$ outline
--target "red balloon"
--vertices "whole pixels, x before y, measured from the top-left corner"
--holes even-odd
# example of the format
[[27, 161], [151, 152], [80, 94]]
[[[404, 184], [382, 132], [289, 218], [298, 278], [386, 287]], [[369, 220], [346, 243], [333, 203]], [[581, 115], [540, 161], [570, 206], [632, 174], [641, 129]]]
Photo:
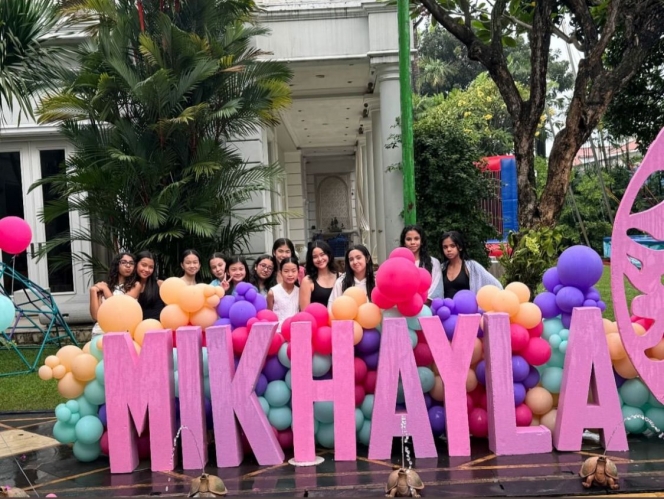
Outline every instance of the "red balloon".
[[109, 455], [109, 442], [108, 431], [104, 431], [104, 432], [100, 440], [100, 444], [101, 452], [104, 455]]
[[177, 348], [176, 343], [176, 332], [174, 329], [172, 332], [172, 342], [173, 348]]
[[411, 317], [416, 316], [420, 313], [424, 304], [422, 297], [418, 294], [414, 294], [408, 301], [399, 303], [398, 302], [397, 307], [400, 313], [407, 317]]
[[286, 341], [290, 341], [291, 337], [291, 325], [293, 318], [294, 317], [289, 317], [283, 321], [281, 328], [281, 333]]
[[482, 397], [486, 395], [485, 388], [483, 385], [478, 384], [476, 388], [471, 392], [467, 395], [470, 395], [473, 401], [473, 406], [476, 407], [480, 407], [482, 402]]
[[367, 394], [373, 394], [375, 391], [377, 371], [368, 371], [365, 378], [364, 383], [364, 387]]
[[414, 350], [414, 354], [416, 363], [418, 367], [423, 367], [431, 365], [433, 362], [433, 357], [430, 348], [426, 343], [422, 342], [418, 342], [418, 343]]
[[488, 417], [486, 409], [476, 407], [470, 412], [469, 417], [469, 428], [472, 435], [476, 437], [486, 437], [488, 434]]
[[473, 398], [468, 392], [467, 395], [467, 408], [468, 414], [470, 414], [474, 408], [474, 403]]
[[26, 221], [19, 217], [13, 216], [8, 216], [0, 219], [0, 249], [4, 252], [11, 254], [19, 254], [26, 250], [32, 239], [32, 230]]
[[278, 322], [278, 317], [273, 311], [266, 309], [260, 311], [256, 313], [256, 318], [263, 321], [272, 322]]
[[510, 324], [510, 328], [511, 342], [512, 351], [517, 352], [525, 348], [528, 343], [530, 339], [530, 335], [528, 331], [524, 327], [519, 324]]
[[541, 336], [543, 332], [543, 322], [539, 322], [538, 325], [530, 329], [528, 329], [529, 335], [532, 337], [541, 337]]
[[367, 376], [368, 370], [366, 363], [361, 359], [356, 357], [354, 358], [355, 374], [355, 384], [363, 384]]
[[275, 334], [272, 339], [268, 352], [268, 355], [276, 355], [279, 351], [280, 348], [285, 341], [282, 335], [280, 334]]
[[323, 304], [317, 303], [311, 303], [305, 308], [304, 312], [311, 314], [315, 319], [317, 323], [318, 327], [324, 327], [329, 325], [329, 316], [328, 309]]
[[537, 366], [545, 364], [551, 358], [551, 346], [547, 341], [539, 337], [532, 337], [524, 349], [519, 352], [522, 357], [532, 366]]
[[246, 343], [248, 339], [248, 331], [246, 327], [239, 327], [232, 331], [232, 340], [234, 353], [238, 355], [242, 353], [245, 347]]
[[530, 426], [533, 416], [531, 409], [524, 403], [523, 403], [515, 408], [516, 416], [516, 422], [517, 426]]
[[389, 309], [395, 306], [395, 302], [391, 301], [384, 295], [380, 291], [376, 286], [372, 291], [371, 296], [371, 302], [375, 304], [382, 309]]
[[361, 406], [366, 395], [366, 393], [365, 388], [361, 385], [356, 385], [355, 388], [355, 403], [356, 407], [360, 407]]
[[150, 438], [149, 433], [146, 432], [138, 438], [137, 446], [138, 454], [140, 459], [148, 459], [150, 456]]
[[280, 431], [275, 430], [278, 441], [283, 450], [289, 449], [293, 447], [293, 434], [292, 429], [288, 428], [288, 429]]
[[206, 335], [206, 331], [204, 329], [202, 332], [202, 347], [207, 347]]
[[314, 352], [323, 355], [330, 355], [332, 352], [332, 328], [328, 326], [319, 327], [319, 328], [312, 336], [312, 344]]

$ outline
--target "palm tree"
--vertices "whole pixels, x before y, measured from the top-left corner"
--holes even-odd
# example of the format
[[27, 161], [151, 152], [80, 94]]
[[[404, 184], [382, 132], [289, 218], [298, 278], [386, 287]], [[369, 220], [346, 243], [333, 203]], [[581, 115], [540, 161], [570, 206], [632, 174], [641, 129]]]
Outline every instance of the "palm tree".
[[64, 25], [60, 11], [60, 7], [55, 0], [1, 0], [0, 5], [0, 95], [7, 107], [3, 110], [0, 100], [0, 117], [7, 110], [12, 111], [16, 104], [22, 112], [33, 116], [32, 96], [58, 79], [53, 77], [63, 63], [67, 52], [64, 46], [52, 43]]
[[447, 62], [442, 60], [427, 57], [423, 57], [418, 60], [419, 73], [418, 82], [419, 86], [428, 85], [427, 92], [429, 94], [435, 94], [440, 93], [442, 88], [446, 85], [451, 74], [453, 73], [451, 65]]
[[[236, 209], [273, 184], [282, 172], [276, 165], [249, 166], [229, 142], [261, 127], [278, 124], [278, 112], [290, 103], [289, 70], [282, 63], [260, 60], [265, 55], [251, 44], [253, 38], [266, 32], [250, 22], [257, 9], [253, 0], [91, 0], [81, 0], [69, 12], [81, 19], [94, 20], [90, 39], [78, 52], [78, 69], [69, 72], [60, 93], [45, 100], [39, 112], [41, 122], [60, 123], [63, 135], [74, 145], [75, 151], [58, 174], [33, 185], [31, 189], [48, 182], [62, 199], [45, 207], [42, 218], [48, 221], [74, 208], [93, 221], [91, 228], [63, 234], [44, 247], [44, 253], [73, 240], [89, 241], [112, 251], [149, 249], [158, 253], [163, 272], [171, 275], [179, 270], [178, 257], [185, 248], [197, 248], [204, 256], [214, 251], [241, 252], [251, 235], [277, 222], [272, 214], [259, 213], [241, 218]], [[96, 271], [104, 264], [88, 254], [77, 256]]]

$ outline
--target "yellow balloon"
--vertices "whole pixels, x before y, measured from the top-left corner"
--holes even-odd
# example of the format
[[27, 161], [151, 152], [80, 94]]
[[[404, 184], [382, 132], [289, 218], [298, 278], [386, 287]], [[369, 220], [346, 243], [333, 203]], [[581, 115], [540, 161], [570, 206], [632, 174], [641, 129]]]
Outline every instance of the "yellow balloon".
[[350, 296], [341, 296], [336, 298], [332, 304], [332, 314], [336, 320], [354, 320], [357, 314], [359, 308], [357, 302]]
[[198, 312], [205, 304], [205, 298], [204, 291], [201, 287], [195, 286], [188, 286], [180, 290], [178, 304], [183, 311], [190, 313]]
[[97, 317], [99, 325], [105, 333], [127, 332], [132, 335], [137, 326], [143, 319], [143, 312], [137, 300], [127, 295], [115, 295], [104, 301], [99, 308]]
[[144, 340], [145, 334], [149, 331], [157, 331], [165, 329], [159, 321], [155, 319], [146, 319], [141, 322], [136, 328], [134, 334], [134, 341], [142, 346]]
[[512, 282], [505, 287], [505, 290], [516, 294], [518, 298], [520, 303], [525, 303], [529, 301], [531, 296], [530, 289], [524, 283], [518, 282]]
[[603, 318], [603, 322], [604, 330], [605, 334], [616, 333], [618, 333], [618, 329], [617, 324], [618, 323], [610, 321], [609, 319]]
[[466, 391], [469, 393], [473, 391], [478, 385], [478, 380], [475, 371], [471, 369], [469, 369], [466, 382]]
[[96, 377], [95, 369], [99, 361], [92, 355], [88, 353], [83, 353], [72, 360], [72, 373], [77, 380], [83, 382], [92, 381]]
[[493, 285], [486, 285], [479, 289], [477, 296], [477, 301], [479, 306], [486, 312], [493, 311], [492, 306], [492, 302], [493, 298], [497, 293], [501, 291], [499, 288]]
[[82, 349], [82, 351], [85, 353], [90, 353], [90, 348], [91, 342], [86, 342]]
[[160, 296], [165, 304], [169, 305], [173, 304], [177, 304], [179, 299], [179, 294], [181, 290], [187, 287], [187, 284], [181, 279], [176, 277], [172, 277], [165, 280], [161, 285], [159, 289]]
[[354, 286], [347, 289], [343, 294], [343, 296], [347, 296], [352, 298], [357, 303], [358, 307], [368, 302], [366, 291]]
[[59, 349], [55, 356], [59, 359], [60, 365], [64, 366], [66, 371], [71, 371], [71, 367], [73, 359], [77, 356], [83, 353], [81, 348], [73, 345], [68, 345]]
[[483, 346], [482, 342], [479, 338], [475, 338], [473, 352], [471, 360], [471, 364], [474, 364], [478, 363], [481, 359], [483, 355]]
[[519, 304], [519, 310], [515, 317], [513, 317], [512, 321], [528, 329], [534, 328], [536, 326], [542, 321], [542, 314], [540, 308], [533, 303], [527, 302]]
[[376, 327], [380, 324], [381, 320], [381, 314], [380, 310], [378, 306], [372, 303], [364, 303], [358, 307], [358, 310], [356, 319], [359, 324], [365, 329], [372, 329]]
[[664, 340], [661, 340], [659, 343], [647, 351], [648, 355], [652, 358], [654, 358], [660, 360], [664, 360]]
[[174, 330], [180, 327], [185, 326], [189, 323], [189, 314], [185, 312], [177, 305], [167, 305], [162, 311], [160, 315], [160, 322], [164, 328]]

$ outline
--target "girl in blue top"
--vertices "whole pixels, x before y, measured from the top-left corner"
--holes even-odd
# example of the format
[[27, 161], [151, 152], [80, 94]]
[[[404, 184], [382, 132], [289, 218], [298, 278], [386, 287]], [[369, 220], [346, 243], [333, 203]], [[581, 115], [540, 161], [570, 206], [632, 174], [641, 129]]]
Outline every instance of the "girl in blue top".
[[213, 286], [221, 286], [226, 292], [229, 288], [229, 283], [227, 278], [226, 269], [226, 256], [219, 252], [214, 252], [209, 260], [210, 269], [215, 278], [210, 284]]

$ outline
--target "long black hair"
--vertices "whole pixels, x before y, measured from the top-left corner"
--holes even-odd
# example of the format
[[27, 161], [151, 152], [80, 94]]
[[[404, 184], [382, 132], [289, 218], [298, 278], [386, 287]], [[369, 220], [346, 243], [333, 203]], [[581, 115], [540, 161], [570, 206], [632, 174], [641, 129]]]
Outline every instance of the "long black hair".
[[420, 237], [419, 262], [419, 267], [425, 268], [430, 274], [432, 271], [432, 261], [428, 250], [427, 239], [424, 231], [420, 225], [407, 225], [402, 231], [400, 237], [400, 246], [405, 247], [405, 241], [407, 233], [411, 231], [417, 232]]
[[361, 252], [366, 257], [366, 269], [365, 273], [366, 281], [366, 288], [368, 300], [371, 301], [371, 293], [375, 285], [375, 280], [374, 276], [373, 263], [369, 250], [362, 244], [358, 244], [348, 248], [345, 254], [345, 273], [342, 284], [342, 291], [344, 291], [355, 284], [355, 277], [349, 261], [349, 255], [351, 251], [356, 250]]
[[[298, 259], [294, 256], [289, 257], [285, 258], [280, 262], [279, 267], [279, 272], [281, 272], [284, 266], [289, 263], [295, 264], [298, 270], [298, 277], [299, 275], [299, 270], [300, 268]], [[299, 278], [298, 280], [297, 276], [294, 284], [296, 287], [300, 287]]]
[[116, 286], [120, 285], [120, 277], [119, 268], [120, 262], [125, 256], [131, 258], [134, 263], [133, 271], [131, 275], [127, 277], [121, 287], [125, 293], [130, 291], [133, 287], [137, 279], [136, 266], [137, 261], [135, 256], [129, 252], [122, 252], [114, 256], [109, 268], [109, 274], [107, 282], [110, 291], [113, 292]]
[[464, 263], [470, 259], [466, 246], [465, 240], [460, 232], [452, 230], [447, 232], [443, 233], [439, 241], [439, 245], [443, 258], [442, 266], [447, 267], [449, 260], [445, 257], [444, 252], [442, 248], [444, 240], [451, 239], [453, 243], [457, 246], [459, 253], [460, 258]]
[[306, 258], [306, 263], [305, 265], [306, 275], [309, 276], [313, 283], [318, 277], [318, 269], [315, 265], [313, 259], [313, 251], [317, 248], [321, 249], [328, 258], [327, 268], [331, 273], [336, 275], [338, 273], [332, 249], [328, 243], [322, 240], [317, 240], [311, 243]]
[[142, 308], [148, 308], [154, 306], [160, 299], [156, 265], [156, 260], [153, 254], [149, 251], [145, 250], [136, 255], [136, 269], [140, 261], [144, 259], [151, 259], [155, 265], [153, 273], [147, 278], [142, 291], [139, 296], [138, 301]]
[[248, 265], [244, 256], [234, 255], [226, 258], [226, 272], [230, 286], [227, 292], [227, 294], [233, 293], [236, 283], [231, 279], [229, 270], [231, 265], [238, 263], [244, 264], [245, 272], [245, 276], [241, 282], [250, 282], [250, 274]]
[[294, 244], [290, 239], [286, 238], [280, 238], [275, 240], [273, 244], [272, 251], [272, 256], [276, 264], [276, 256], [275, 254], [277, 249], [283, 246], [288, 246], [291, 252], [291, 256], [296, 258], [296, 254]]
[[[182, 254], [180, 260], [180, 264], [183, 264], [186, 257], [192, 255], [197, 257], [199, 261], [199, 270], [195, 276], [195, 283], [199, 283], [203, 282], [201, 274], [202, 268], [202, 259], [198, 251], [194, 249], [186, 249]], [[182, 270], [184, 277], [185, 272]]]
[[271, 255], [264, 254], [256, 258], [253, 264], [249, 282], [253, 285], [260, 291], [260, 280], [258, 274], [257, 268], [261, 261], [267, 260], [271, 262], [273, 266], [272, 274], [263, 282], [263, 287], [268, 290], [276, 284], [276, 277], [277, 269], [275, 264], [274, 259]]

